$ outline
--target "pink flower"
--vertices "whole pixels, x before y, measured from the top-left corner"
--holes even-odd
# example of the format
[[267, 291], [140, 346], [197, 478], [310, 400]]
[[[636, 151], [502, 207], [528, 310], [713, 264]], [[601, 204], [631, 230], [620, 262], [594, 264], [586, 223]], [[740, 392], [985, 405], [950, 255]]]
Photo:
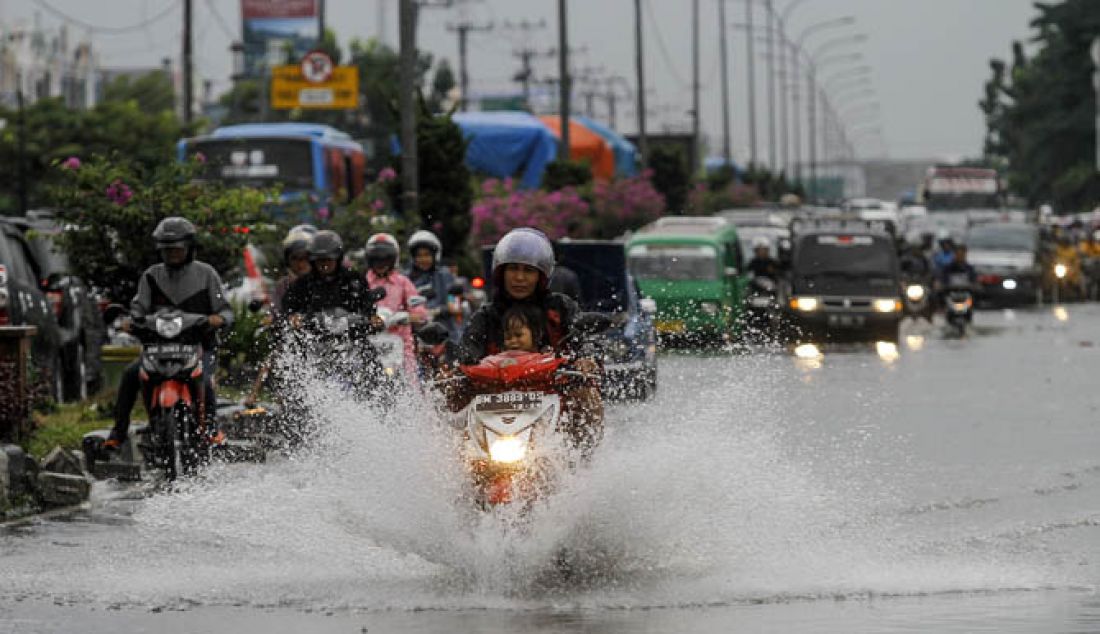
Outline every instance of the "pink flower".
[[379, 173], [377, 178], [378, 182], [386, 182], [391, 181], [395, 179], [397, 175], [395, 170], [389, 167], [387, 167], [382, 169]]
[[131, 189], [124, 183], [120, 180], [116, 178], [106, 189], [105, 193], [108, 199], [118, 206], [125, 206], [131, 200], [133, 193]]
[[62, 168], [75, 171], [81, 167], [81, 162], [79, 158], [75, 156], [71, 156], [62, 163]]
[[194, 156], [195, 161], [201, 164], [205, 164], [207, 160], [205, 156], [202, 152], [196, 152]]
[[374, 211], [380, 211], [384, 209], [385, 205], [384, 201], [380, 200], [380, 199], [373, 200], [370, 206]]

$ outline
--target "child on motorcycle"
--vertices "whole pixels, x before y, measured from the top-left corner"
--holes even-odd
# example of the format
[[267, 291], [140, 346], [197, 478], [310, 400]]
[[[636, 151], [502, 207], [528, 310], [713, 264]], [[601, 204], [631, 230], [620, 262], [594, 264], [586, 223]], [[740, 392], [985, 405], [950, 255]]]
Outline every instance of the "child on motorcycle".
[[389, 331], [401, 337], [404, 345], [405, 376], [412, 378], [418, 375], [415, 343], [412, 333], [412, 325], [421, 325], [427, 320], [427, 311], [423, 305], [411, 305], [409, 300], [420, 296], [416, 288], [409, 279], [397, 269], [399, 254], [399, 247], [395, 237], [386, 233], [378, 233], [368, 239], [365, 253], [368, 269], [364, 277], [369, 288], [383, 287], [386, 291], [386, 297], [379, 302], [379, 306], [395, 312], [408, 311], [410, 324], [393, 326]]

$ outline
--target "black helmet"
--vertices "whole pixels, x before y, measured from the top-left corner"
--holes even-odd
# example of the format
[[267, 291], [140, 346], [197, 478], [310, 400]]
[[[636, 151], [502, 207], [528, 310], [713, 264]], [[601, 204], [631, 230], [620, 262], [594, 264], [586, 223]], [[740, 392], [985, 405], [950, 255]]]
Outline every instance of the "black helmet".
[[329, 230], [324, 230], [317, 233], [310, 242], [308, 249], [311, 261], [324, 258], [330, 258], [338, 261], [342, 260], [344, 249], [342, 239], [336, 232]]
[[390, 266], [396, 267], [399, 256], [399, 249], [397, 241], [392, 235], [385, 233], [381, 233], [373, 236], [367, 241], [365, 252], [365, 256], [368, 266], [372, 267], [376, 263], [388, 262]]
[[190, 247], [194, 241], [196, 233], [196, 228], [189, 220], [176, 216], [163, 219], [157, 226], [152, 235], [156, 243], [157, 249], [173, 247]]

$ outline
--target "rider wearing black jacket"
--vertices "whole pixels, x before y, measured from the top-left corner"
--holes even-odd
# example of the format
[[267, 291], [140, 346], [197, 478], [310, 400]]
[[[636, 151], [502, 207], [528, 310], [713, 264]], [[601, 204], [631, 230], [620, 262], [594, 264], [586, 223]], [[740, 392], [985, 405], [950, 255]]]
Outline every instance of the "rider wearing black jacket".
[[331, 231], [321, 231], [315, 235], [309, 245], [310, 258], [313, 265], [311, 272], [293, 282], [288, 289], [283, 299], [283, 307], [293, 325], [300, 326], [302, 316], [339, 308], [353, 313], [372, 317], [372, 332], [380, 331], [380, 325], [374, 317], [374, 304], [369, 295], [370, 290], [361, 276], [343, 266], [343, 244], [339, 235]]

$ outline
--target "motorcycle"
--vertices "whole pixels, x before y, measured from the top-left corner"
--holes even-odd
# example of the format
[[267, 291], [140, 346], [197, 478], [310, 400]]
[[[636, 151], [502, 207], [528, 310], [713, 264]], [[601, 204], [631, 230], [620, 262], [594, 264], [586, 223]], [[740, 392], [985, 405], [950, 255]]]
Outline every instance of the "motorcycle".
[[972, 291], [972, 284], [967, 275], [961, 274], [949, 276], [944, 292], [944, 302], [945, 318], [949, 326], [954, 329], [958, 336], [964, 335], [967, 327], [973, 320], [973, 311], [974, 301]]
[[[554, 353], [509, 351], [489, 356], [477, 364], [459, 366], [458, 376], [436, 380], [433, 384], [447, 395], [472, 394], [472, 400], [456, 413], [453, 424], [464, 432], [463, 457], [469, 468], [474, 503], [485, 511], [503, 505], [516, 505], [525, 510], [553, 486], [555, 477], [570, 447], [577, 447], [576, 437], [569, 433], [572, 422], [565, 395], [572, 389], [598, 383], [600, 375], [570, 369], [568, 359]], [[577, 321], [576, 331], [593, 334], [610, 327], [610, 319], [603, 315], [589, 314]], [[425, 328], [429, 337], [438, 324]]]
[[[384, 323], [383, 331], [369, 336], [369, 340], [376, 352], [384, 374], [389, 378], [397, 378], [403, 376], [405, 372], [405, 342], [401, 336], [389, 331], [395, 327], [409, 324], [409, 311], [393, 311], [383, 307], [379, 307], [377, 313]], [[423, 298], [411, 298], [410, 308], [423, 304]]]
[[934, 308], [932, 302], [932, 297], [931, 287], [925, 278], [908, 278], [903, 280], [904, 296], [904, 306], [905, 314], [913, 318], [923, 318], [931, 323]]
[[774, 332], [779, 313], [778, 292], [778, 286], [775, 280], [769, 277], [756, 276], [751, 280], [747, 297], [746, 325], [748, 332], [762, 338]]
[[207, 315], [182, 312], [176, 309], [163, 309], [150, 316], [142, 323], [134, 323], [133, 330], [143, 344], [140, 360], [140, 374], [149, 422], [145, 439], [139, 446], [148, 466], [162, 470], [167, 480], [171, 481], [182, 475], [190, 475], [209, 456], [210, 444], [205, 424], [205, 412], [198, 404], [203, 388], [202, 348], [201, 341], [208, 326]]

